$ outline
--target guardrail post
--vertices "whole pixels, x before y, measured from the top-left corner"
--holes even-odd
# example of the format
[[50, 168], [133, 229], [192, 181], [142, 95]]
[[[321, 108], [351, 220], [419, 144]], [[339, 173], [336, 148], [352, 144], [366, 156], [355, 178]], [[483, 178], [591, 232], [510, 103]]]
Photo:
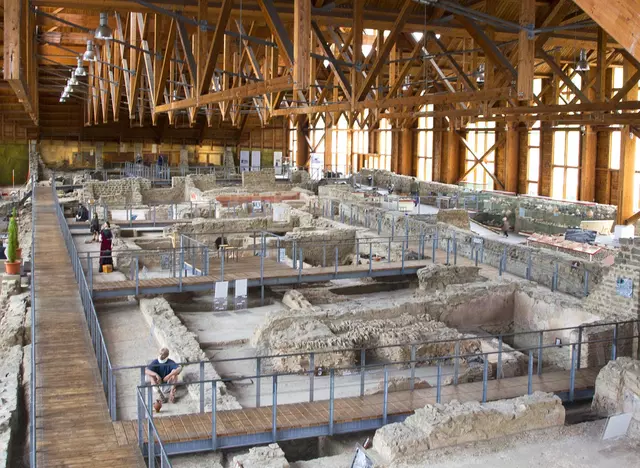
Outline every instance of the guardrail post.
[[530, 251], [528, 257], [528, 262], [526, 270], [526, 278], [527, 280], [531, 280], [532, 270], [532, 254]]
[[583, 293], [585, 297], [589, 295], [589, 289], [588, 285], [589, 279], [589, 271], [585, 269], [584, 274], [584, 293]]
[[460, 361], [460, 341], [456, 341], [454, 350], [455, 354], [454, 361], [454, 369], [453, 384], [456, 385], [458, 384], [459, 371]]
[[339, 254], [338, 247], [336, 247], [335, 250], [335, 270], [334, 275], [337, 279], [338, 273], [338, 268]]
[[277, 375], [273, 374], [272, 393], [272, 441], [276, 443], [277, 437]]
[[618, 323], [616, 323], [614, 328], [612, 346], [612, 351], [611, 360], [615, 360], [617, 355], [617, 347], [618, 327]]
[[476, 268], [478, 265], [479, 255], [479, 251], [477, 248], [475, 251], [475, 264]]
[[382, 219], [380, 215], [378, 215], [377, 218], [377, 226], [378, 224], [377, 233], [379, 236], [381, 233], [381, 229]]
[[569, 399], [570, 403], [574, 401], [575, 384], [576, 362], [576, 360], [579, 366], [579, 358], [575, 343], [572, 344], [571, 363], [570, 380]]
[[225, 255], [225, 248], [221, 246], [220, 248], [221, 250], [220, 257], [221, 261], [220, 268], [220, 281], [224, 281], [224, 275]]
[[148, 387], [148, 402], [147, 406], [148, 420], [148, 442], [147, 446], [148, 450], [148, 458], [149, 468], [155, 468], [155, 435], [152, 422], [153, 418], [153, 387]]
[[333, 435], [334, 421], [334, 402], [335, 380], [335, 371], [332, 367], [330, 370], [330, 387], [329, 410], [329, 435]]
[[140, 295], [139, 294], [139, 260], [137, 256], [135, 258], [135, 270], [136, 290], [136, 296]]
[[109, 394], [110, 400], [110, 414], [112, 421], [116, 421], [117, 419], [116, 391], [116, 378], [115, 373], [111, 367], [110, 370], [110, 390]]
[[440, 404], [441, 400], [442, 374], [442, 360], [438, 358], [437, 367], [437, 374], [436, 403]]
[[539, 334], [538, 351], [537, 360], [538, 358], [537, 373], [539, 376], [542, 375], [543, 355], [544, 331], [541, 330]]
[[257, 356], [259, 357], [256, 357], [256, 407], [259, 408], [260, 406], [261, 383], [261, 357]]
[[487, 399], [487, 395], [488, 375], [488, 355], [484, 353], [483, 358], [484, 362], [483, 367], [483, 388], [482, 403], [486, 403]]
[[262, 250], [260, 257], [260, 276], [261, 296], [261, 305], [264, 305], [264, 254], [264, 250]]
[[356, 239], [356, 266], [359, 265], [360, 261], [360, 248], [359, 239]]
[[447, 238], [446, 258], [446, 262], [445, 265], [447, 265], [447, 267], [450, 263], [450, 238]]
[[309, 402], [313, 402], [314, 400], [314, 388], [315, 366], [315, 353], [311, 352], [309, 362], [310, 362], [309, 367]]
[[184, 264], [184, 253], [183, 249], [180, 249], [180, 254], [179, 273], [179, 291], [182, 292], [182, 280]]
[[454, 265], [457, 265], [457, 241], [456, 234], [454, 231], [453, 244], [454, 263]]
[[296, 241], [293, 241], [292, 252], [292, 265], [293, 269], [297, 269], [297, 245]]
[[366, 350], [367, 349], [363, 348], [360, 351], [360, 397], [364, 396], [365, 388], [365, 382], [366, 360]]
[[528, 395], [532, 395], [532, 386], [533, 366], [533, 350], [530, 349], [529, 352], [528, 373]]
[[217, 382], [215, 379], [212, 383], [212, 449], [217, 450], [217, 400]]
[[405, 245], [403, 241], [402, 245], [401, 254], [401, 271], [404, 275], [405, 263]]
[[[90, 253], [88, 253], [88, 267], [89, 285], [89, 289], [92, 295], [93, 291], [93, 273], [92, 260], [90, 256]], [[33, 268], [33, 264], [32, 262], [32, 266]]]
[[199, 377], [200, 383], [200, 413], [204, 413], [205, 406], [204, 401], [205, 401], [204, 394], [205, 391], [204, 386], [205, 372], [204, 363], [202, 360], [199, 364], [199, 369], [200, 373]]
[[143, 398], [141, 390], [137, 389], [136, 393], [137, 395], [137, 416], [138, 446], [142, 452], [144, 448], [143, 429]]
[[392, 216], [391, 231], [391, 239], [393, 240], [395, 236], [395, 216]]
[[383, 406], [383, 410], [382, 419], [383, 425], [387, 425], [388, 403], [388, 370], [386, 366], [386, 365], [383, 367], [384, 371], [384, 387]]
[[503, 340], [503, 336], [500, 334], [498, 338], [498, 359], [496, 371], [496, 379], [501, 379], [502, 377], [502, 362]]
[[579, 325], [578, 329], [578, 333], [577, 362], [577, 369], [581, 369], [581, 350], [583, 338], [583, 327]]
[[389, 237], [388, 240], [388, 248], [387, 263], [391, 263], [391, 237]]
[[372, 241], [370, 241], [369, 244], [369, 276], [371, 276], [372, 272], [373, 259], [372, 250]]
[[415, 382], [415, 378], [416, 356], [416, 348], [415, 344], [412, 344], [410, 353], [411, 367], [410, 386], [410, 390], [413, 391], [414, 390]]
[[558, 286], [558, 264], [556, 261], [554, 268], [554, 272], [552, 278], [552, 285], [551, 289], [552, 291], [556, 291]]

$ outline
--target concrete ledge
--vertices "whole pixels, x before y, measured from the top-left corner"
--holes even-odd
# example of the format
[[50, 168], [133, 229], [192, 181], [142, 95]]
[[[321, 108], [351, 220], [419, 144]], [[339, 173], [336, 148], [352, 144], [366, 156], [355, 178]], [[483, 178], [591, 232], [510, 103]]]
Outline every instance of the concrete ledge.
[[391, 424], [379, 429], [374, 436], [373, 447], [381, 456], [390, 461], [400, 457], [413, 458], [418, 453], [434, 449], [496, 438], [523, 432], [563, 425], [566, 413], [559, 397], [547, 393], [537, 392], [531, 395], [508, 400], [503, 400], [482, 404], [475, 402], [461, 403], [454, 401], [445, 405], [427, 405], [401, 423]]

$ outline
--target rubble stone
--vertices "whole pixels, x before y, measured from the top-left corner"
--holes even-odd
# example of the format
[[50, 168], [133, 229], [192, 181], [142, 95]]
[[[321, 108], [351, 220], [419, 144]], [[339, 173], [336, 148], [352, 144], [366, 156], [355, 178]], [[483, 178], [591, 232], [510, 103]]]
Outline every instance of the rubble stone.
[[271, 444], [267, 446], [251, 448], [247, 454], [238, 455], [234, 457], [231, 466], [239, 468], [289, 468], [290, 466], [288, 461], [286, 460], [285, 455], [281, 448], [276, 444]]
[[447, 404], [428, 405], [416, 411], [414, 415], [408, 417], [404, 422], [387, 425], [376, 431], [373, 442], [374, 449], [383, 457], [390, 461], [402, 457], [413, 457], [424, 451], [473, 442], [487, 440], [523, 432], [564, 425], [565, 410], [559, 397], [548, 393], [536, 392], [532, 395], [482, 404], [478, 402], [461, 403], [455, 400]]
[[467, 266], [450, 266], [432, 263], [417, 271], [419, 283], [419, 289], [423, 291], [438, 290], [444, 289], [449, 285], [470, 283], [480, 280], [479, 273], [479, 267]]

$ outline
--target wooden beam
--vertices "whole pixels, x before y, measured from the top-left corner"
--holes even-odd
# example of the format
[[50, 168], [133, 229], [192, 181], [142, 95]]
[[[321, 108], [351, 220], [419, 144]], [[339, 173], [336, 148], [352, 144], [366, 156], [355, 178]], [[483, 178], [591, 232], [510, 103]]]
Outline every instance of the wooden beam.
[[388, 57], [390, 52], [401, 32], [410, 14], [413, 10], [415, 3], [413, 0], [404, 0], [402, 8], [398, 14], [393, 26], [381, 49], [376, 51], [376, 58], [373, 64], [368, 71], [368, 73], [362, 85], [357, 94], [357, 101], [363, 100], [376, 79]]
[[294, 0], [294, 21], [293, 25], [294, 33], [294, 58], [293, 69], [294, 91], [306, 91], [310, 85], [311, 53], [311, 0]]
[[582, 103], [589, 103], [591, 102], [587, 97], [573, 82], [556, 62], [553, 58], [548, 55], [542, 48], [537, 48], [537, 55], [541, 58], [548, 64], [551, 69], [572, 91], [575, 95], [579, 97]]
[[606, 96], [605, 89], [605, 85], [606, 79], [605, 79], [607, 67], [606, 62], [606, 54], [607, 50], [606, 45], [607, 35], [603, 28], [598, 28], [598, 36], [597, 59], [597, 67], [596, 84], [597, 92], [596, 99], [601, 102], [605, 101]]
[[[364, 26], [363, 27], [364, 4], [364, 0], [353, 0], [353, 20], [352, 33], [353, 49], [352, 62], [354, 65], [351, 69], [351, 88], [355, 90], [359, 90], [361, 85], [362, 77], [362, 72], [358, 67], [362, 67], [363, 59], [362, 46]], [[353, 99], [354, 105], [355, 103], [355, 99]]]
[[[347, 100], [351, 100], [351, 85], [340, 67], [330, 60], [329, 65], [332, 71], [337, 78], [340, 85], [345, 95]], [[311, 24], [318, 41], [324, 52], [329, 58], [335, 60], [335, 57], [317, 23], [314, 20]]]
[[[519, 23], [522, 28], [527, 28], [520, 31], [518, 43], [517, 91], [519, 100], [531, 100], [533, 97], [533, 88], [535, 53], [535, 38], [532, 31], [535, 27], [536, 0], [521, 0], [520, 7]], [[517, 192], [517, 190], [506, 189], [509, 191]]]
[[574, 2], [594, 20], [610, 35], [638, 60], [640, 60], [640, 14], [640, 0], [607, 0], [606, 5], [600, 0], [574, 0]]
[[[621, 134], [621, 146], [620, 165], [618, 181], [618, 199], [617, 224], [622, 224], [634, 214], [634, 182], [636, 150], [636, 138], [629, 125], [622, 127]], [[623, 71], [625, 82], [629, 82], [632, 77], [632, 73], [637, 71], [630, 60], [624, 60], [623, 67]], [[624, 93], [623, 97], [625, 101], [638, 99], [638, 88], [637, 85], [628, 92]]]
[[291, 76], [285, 76], [266, 81], [253, 83], [223, 91], [211, 93], [204, 95], [178, 101], [156, 107], [156, 112], [165, 112], [196, 107], [200, 107], [204, 105], [237, 99], [243, 100], [250, 97], [258, 96], [262, 94], [287, 90], [291, 90], [293, 82]]
[[506, 159], [505, 170], [506, 168], [505, 185], [505, 190], [509, 192], [518, 193], [519, 158], [520, 142], [520, 137], [518, 129], [518, 123], [515, 122], [507, 124], [506, 135], [506, 148], [505, 146]]
[[446, 152], [443, 163], [443, 183], [456, 184], [459, 179], [460, 165], [459, 167], [460, 151], [459, 138], [451, 122], [449, 124], [449, 129], [447, 133], [447, 139]]
[[216, 24], [216, 28], [214, 32], [204, 68], [202, 72], [202, 79], [196, 94], [200, 95], [204, 95], [209, 89], [219, 54], [223, 50], [224, 42], [225, 32], [231, 13], [233, 4], [233, 0], [222, 0], [222, 5], [219, 11], [218, 19]]
[[265, 20], [275, 38], [280, 54], [285, 62], [286, 66], [291, 67], [294, 62], [294, 46], [290, 39], [286, 28], [279, 15], [273, 0], [257, 0], [258, 5], [263, 14], [263, 20]]
[[171, 59], [173, 56], [173, 52], [176, 36], [176, 20], [172, 18], [167, 35], [166, 45], [164, 51], [164, 55], [159, 73], [156, 77], [156, 81], [154, 89], [156, 106], [161, 102], [161, 98], [165, 89], [165, 83], [167, 79], [169, 71], [169, 66]]

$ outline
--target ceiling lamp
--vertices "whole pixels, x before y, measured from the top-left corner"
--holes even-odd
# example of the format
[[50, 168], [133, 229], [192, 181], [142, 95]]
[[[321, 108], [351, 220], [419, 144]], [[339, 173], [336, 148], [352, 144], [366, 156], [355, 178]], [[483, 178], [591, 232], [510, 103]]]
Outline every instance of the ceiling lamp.
[[66, 88], [64, 92], [63, 90], [63, 94], [62, 92], [61, 98], [67, 99], [70, 95], [66, 90]]
[[78, 77], [86, 76], [88, 74], [87, 73], [83, 66], [82, 62], [83, 58], [79, 56], [77, 59], [77, 67], [74, 71], [75, 76]]
[[480, 64], [476, 73], [476, 82], [479, 84], [483, 84], [485, 80], [485, 66], [484, 64]]
[[66, 102], [66, 97], [63, 95], [62, 95], [59, 100], [60, 103], [62, 103]]
[[585, 49], [581, 49], [580, 51], [578, 61], [577, 59], [575, 70], [578, 71], [588, 71], [590, 70], [590, 66], [587, 60], [586, 50]]
[[408, 91], [411, 85], [411, 77], [410, 75], [406, 75], [404, 79], [404, 84], [402, 87], [403, 91]]
[[67, 84], [72, 87], [80, 85], [75, 75], [75, 70], [71, 70], [71, 77], [68, 81]]
[[112, 33], [112, 29], [108, 25], [108, 13], [104, 12], [100, 12], [100, 22], [98, 28], [96, 28], [94, 35], [96, 39], [105, 40], [111, 40], [113, 37]]
[[65, 92], [68, 96], [72, 91], [73, 93], [73, 88], [68, 84], [67, 84], [64, 89], [64, 94]]
[[83, 61], [95, 61], [96, 59], [96, 54], [95, 56], [93, 41], [91, 40], [87, 40], [87, 48], [82, 57]]

